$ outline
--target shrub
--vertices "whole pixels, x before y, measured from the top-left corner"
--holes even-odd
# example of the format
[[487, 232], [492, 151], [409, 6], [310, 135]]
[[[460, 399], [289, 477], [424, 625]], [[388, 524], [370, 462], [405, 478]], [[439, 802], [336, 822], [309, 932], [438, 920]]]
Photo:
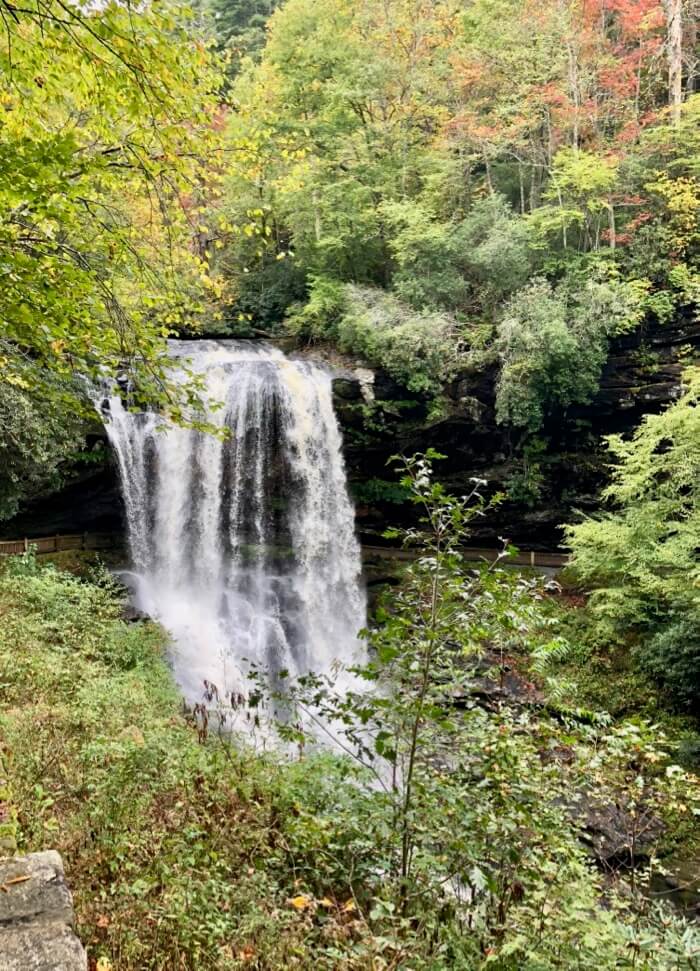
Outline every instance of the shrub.
[[346, 305], [345, 285], [334, 279], [322, 276], [313, 276], [310, 281], [308, 301], [295, 307], [287, 318], [288, 331], [310, 342], [329, 340], [334, 336], [340, 318]]
[[658, 676], [682, 705], [698, 699], [697, 634], [700, 624], [699, 564], [697, 552], [700, 547], [700, 370], [694, 368], [685, 374], [686, 388], [681, 398], [660, 414], [647, 416], [628, 442], [615, 435], [607, 440], [613, 460], [612, 481], [603, 496], [613, 508], [567, 528], [567, 537], [574, 554], [574, 568], [580, 580], [592, 587], [591, 609], [614, 630], [636, 629], [644, 639], [638, 655], [643, 665]]
[[[386, 941], [387, 953], [409, 957], [412, 969], [497, 967], [502, 969], [623, 968], [630, 948], [638, 949], [634, 919], [613, 890], [601, 909], [602, 882], [590, 869], [575, 836], [583, 792], [592, 791], [591, 806], [623, 805], [631, 846], [648, 825], [649, 807], [688, 814], [688, 801], [700, 802], [697, 780], [671, 766], [655, 726], [569, 727], [570, 768], [549, 753], [559, 745], [555, 726], [531, 713], [499, 705], [488, 713], [469, 691], [486, 655], [496, 680], [500, 661], [544, 635], [533, 651], [533, 665], [541, 674], [550, 659], [562, 657], [566, 646], [547, 635], [538, 583], [499, 568], [474, 569], [460, 557], [470, 521], [484, 510], [477, 481], [469, 497], [449, 497], [432, 478], [430, 455], [405, 460], [402, 484], [424, 512], [424, 529], [398, 532], [418, 553], [369, 635], [371, 662], [353, 670], [358, 685], [348, 691], [328, 677], [310, 674], [289, 685], [283, 696], [290, 717], [279, 727], [284, 739], [304, 745], [316, 737], [320, 718], [356, 766], [352, 797], [317, 782], [316, 792], [326, 792], [325, 806], [306, 794], [289, 838], [311, 902], [319, 891], [319, 837], [323, 848], [320, 864], [335, 883], [352, 874], [353, 906], [366, 915], [373, 936], [361, 936], [353, 948], [360, 967], [371, 967], [378, 936]], [[690, 966], [690, 950], [677, 929], [668, 937], [651, 913], [643, 919], [636, 903], [629, 906], [643, 922], [646, 952], [641, 967]], [[631, 849], [632, 901], [636, 898], [637, 858]]]
[[462, 251], [458, 224], [437, 221], [416, 201], [383, 203], [382, 210], [393, 233], [388, 244], [397, 267], [392, 279], [392, 285], [399, 299], [416, 309], [442, 309], [455, 310], [464, 304], [469, 289], [463, 270], [461, 255]]
[[[37, 391], [32, 391], [32, 369], [23, 368], [27, 378], [14, 378], [21, 383], [16, 384], [4, 379], [0, 384], [0, 520], [10, 518], [15, 515], [21, 503], [58, 487], [71, 460], [82, 445], [84, 429], [82, 420], [75, 415], [74, 401], [70, 408], [60, 408], [55, 400], [49, 405]], [[6, 368], [7, 360], [0, 355], [0, 367]]]
[[666, 689], [673, 702], [681, 707], [692, 710], [695, 714], [700, 713], [700, 615], [669, 617], [664, 625], [650, 635], [645, 636], [635, 653], [640, 666]]
[[555, 288], [545, 279], [536, 279], [507, 302], [498, 329], [498, 348], [501, 360], [501, 371], [498, 379], [496, 408], [498, 420], [534, 431], [540, 428], [547, 416], [575, 404], [588, 402], [598, 389], [601, 372], [607, 356], [609, 337], [635, 327], [641, 320], [644, 294], [635, 284], [596, 280], [583, 281], [573, 278]]
[[456, 312], [475, 300], [483, 307], [492, 308], [497, 302], [524, 285], [532, 269], [528, 225], [518, 217], [501, 195], [490, 195], [476, 201], [465, 218], [448, 222], [437, 220], [417, 201], [385, 203], [382, 208], [392, 233], [388, 246], [397, 265], [391, 283], [399, 298], [417, 309], [445, 309]]
[[371, 363], [382, 367], [393, 377], [411, 391], [437, 395], [465, 362], [464, 343], [459, 326], [451, 315], [434, 312], [418, 312], [403, 304], [393, 295], [377, 289], [348, 285], [345, 290], [346, 306], [337, 326], [338, 343], [342, 350], [362, 355]]
[[463, 256], [466, 275], [480, 294], [482, 302], [491, 307], [524, 285], [531, 273], [533, 264], [528, 223], [516, 215], [505, 199], [499, 195], [490, 195], [476, 202], [461, 224], [458, 231], [460, 249]]

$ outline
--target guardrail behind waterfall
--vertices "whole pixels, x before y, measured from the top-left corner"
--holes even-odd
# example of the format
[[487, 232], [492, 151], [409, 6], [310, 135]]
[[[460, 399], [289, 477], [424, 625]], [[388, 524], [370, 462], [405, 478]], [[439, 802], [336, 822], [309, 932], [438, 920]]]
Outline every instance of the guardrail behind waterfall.
[[[116, 549], [123, 545], [123, 539], [120, 534], [110, 533], [86, 533], [79, 534], [58, 534], [47, 537], [0, 540], [0, 556], [19, 555], [34, 547], [38, 554], [56, 553], [71, 550], [88, 550], [95, 551]], [[567, 554], [544, 551], [527, 551], [519, 550], [517, 554], [504, 559], [504, 563], [539, 568], [561, 569], [568, 564], [569, 558]], [[409, 560], [414, 559], [416, 554], [409, 551], [388, 547], [363, 545], [363, 558], [367, 559], [373, 556]], [[500, 555], [500, 551], [495, 549], [470, 547], [462, 550], [464, 557], [471, 561], [485, 560], [489, 562], [495, 561]]]
[[71, 550], [89, 550], [94, 551], [118, 548], [121, 544], [121, 538], [118, 534], [110, 533], [92, 533], [86, 532], [81, 534], [58, 534], [47, 537], [27, 537], [19, 539], [0, 540], [0, 556], [15, 555], [27, 552], [33, 548], [39, 554], [53, 553]]
[[[504, 565], [528, 566], [534, 568], [562, 569], [568, 565], [570, 558], [568, 554], [545, 551], [525, 551], [519, 549], [517, 553], [511, 556], [503, 557], [502, 561]], [[398, 549], [389, 547], [371, 546], [363, 545], [363, 556], [367, 558], [373, 555], [383, 557], [409, 561], [415, 559], [418, 554], [409, 550]], [[466, 560], [475, 562], [480, 561], [494, 562], [501, 557], [503, 551], [495, 549], [471, 547], [461, 548], [461, 553]]]

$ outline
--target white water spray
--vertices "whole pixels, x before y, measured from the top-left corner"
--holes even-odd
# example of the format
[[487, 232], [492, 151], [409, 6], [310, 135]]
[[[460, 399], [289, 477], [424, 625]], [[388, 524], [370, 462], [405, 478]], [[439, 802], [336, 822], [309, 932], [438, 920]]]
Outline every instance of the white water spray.
[[358, 658], [357, 634], [365, 621], [365, 603], [360, 581], [361, 560], [347, 488], [339, 432], [332, 405], [331, 375], [310, 361], [289, 359], [274, 348], [237, 342], [173, 342], [173, 355], [187, 357], [190, 369], [203, 374], [208, 397], [206, 421], [230, 432], [226, 438], [164, 424], [155, 413], [131, 414], [117, 395], [100, 400], [100, 408], [119, 464], [134, 574], [136, 605], [162, 623], [172, 636], [172, 662], [175, 675], [189, 701], [201, 701], [205, 681], [216, 686], [221, 696], [246, 692], [249, 663], [272, 672], [288, 671], [292, 677], [311, 671], [322, 673]]

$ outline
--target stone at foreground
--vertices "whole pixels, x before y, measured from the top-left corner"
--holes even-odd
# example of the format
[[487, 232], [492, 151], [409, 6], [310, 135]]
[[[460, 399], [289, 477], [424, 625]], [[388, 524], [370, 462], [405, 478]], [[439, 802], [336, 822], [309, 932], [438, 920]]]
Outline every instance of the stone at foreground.
[[0, 860], [0, 971], [87, 971], [87, 959], [85, 951], [72, 930], [73, 910], [71, 895], [66, 884], [61, 856], [53, 850], [24, 856]]

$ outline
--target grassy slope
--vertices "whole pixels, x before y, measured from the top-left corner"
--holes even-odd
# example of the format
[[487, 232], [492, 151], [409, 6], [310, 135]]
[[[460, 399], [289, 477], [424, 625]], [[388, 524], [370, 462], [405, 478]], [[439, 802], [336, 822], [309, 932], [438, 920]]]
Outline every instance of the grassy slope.
[[[368, 828], [362, 790], [347, 781], [348, 766], [326, 755], [291, 764], [251, 753], [243, 746], [204, 738], [184, 715], [163, 656], [163, 633], [152, 624], [127, 625], [119, 619], [119, 605], [109, 584], [87, 584], [67, 574], [17, 561], [13, 573], [0, 574], [0, 751], [9, 769], [19, 852], [54, 847], [63, 854], [75, 900], [80, 935], [99, 971], [216, 971], [302, 969], [414, 968], [418, 958], [408, 950], [408, 962], [383, 964], [384, 937], [374, 936], [357, 910], [354, 894], [362, 880], [352, 875], [357, 861], [369, 886], [378, 877], [372, 866], [378, 849]], [[420, 964], [420, 968], [443, 969], [439, 960]], [[505, 961], [496, 968], [522, 967]], [[536, 961], [530, 967], [558, 966]], [[645, 961], [639, 968], [662, 967]]]
[[141, 969], [268, 967], [310, 967], [307, 921], [286, 903], [296, 878], [278, 821], [294, 814], [294, 766], [284, 779], [280, 768], [259, 757], [248, 757], [219, 744], [202, 744], [193, 725], [185, 720], [162, 655], [162, 634], [154, 625], [124, 625], [110, 592], [49, 571], [18, 578], [0, 577], [0, 737], [9, 767], [13, 800], [18, 815], [20, 852], [55, 846], [64, 856], [76, 906], [79, 932], [93, 960], [106, 955], [118, 970]]

